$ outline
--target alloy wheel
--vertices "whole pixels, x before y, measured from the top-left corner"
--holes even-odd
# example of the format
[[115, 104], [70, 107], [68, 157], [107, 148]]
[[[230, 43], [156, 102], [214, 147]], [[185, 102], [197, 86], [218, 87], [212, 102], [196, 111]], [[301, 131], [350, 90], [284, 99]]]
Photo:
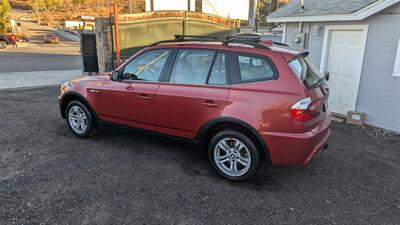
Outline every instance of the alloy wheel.
[[214, 160], [218, 168], [224, 173], [229, 176], [236, 177], [242, 176], [248, 172], [250, 168], [251, 164], [251, 155], [249, 150], [247, 146], [242, 142], [235, 138], [224, 138], [218, 142], [214, 149]]
[[68, 116], [68, 120], [71, 127], [75, 132], [79, 134], [83, 134], [87, 129], [88, 125], [88, 119], [85, 112], [84, 111], [80, 106], [74, 105], [69, 109]]

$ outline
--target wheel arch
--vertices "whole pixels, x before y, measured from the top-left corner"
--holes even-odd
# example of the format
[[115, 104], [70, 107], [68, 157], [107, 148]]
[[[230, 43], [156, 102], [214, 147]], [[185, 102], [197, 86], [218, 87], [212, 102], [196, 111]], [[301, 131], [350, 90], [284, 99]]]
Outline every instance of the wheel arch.
[[95, 112], [90, 104], [84, 96], [79, 93], [75, 92], [67, 92], [62, 98], [60, 102], [60, 110], [62, 118], [66, 119], [66, 109], [68, 105], [71, 101], [76, 100], [80, 102], [86, 106], [89, 110], [95, 120], [98, 118]]
[[217, 133], [225, 129], [232, 129], [243, 133], [251, 139], [255, 144], [257, 148], [261, 150], [260, 152], [263, 159], [270, 165], [272, 164], [270, 155], [269, 150], [266, 144], [256, 129], [244, 121], [235, 118], [229, 117], [220, 117], [222, 118], [213, 119], [204, 124], [200, 129], [194, 139], [197, 142], [201, 144], [203, 149], [206, 149], [213, 136]]

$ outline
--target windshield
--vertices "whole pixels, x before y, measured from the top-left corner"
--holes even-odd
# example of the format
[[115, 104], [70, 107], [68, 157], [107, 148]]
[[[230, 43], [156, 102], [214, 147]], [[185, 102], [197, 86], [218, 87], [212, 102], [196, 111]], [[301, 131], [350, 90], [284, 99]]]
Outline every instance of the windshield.
[[305, 85], [305, 86], [309, 88], [314, 86], [318, 84], [322, 79], [323, 81], [323, 77], [317, 68], [306, 58], [302, 57], [294, 60], [289, 63], [289, 64], [293, 71], [297, 76]]

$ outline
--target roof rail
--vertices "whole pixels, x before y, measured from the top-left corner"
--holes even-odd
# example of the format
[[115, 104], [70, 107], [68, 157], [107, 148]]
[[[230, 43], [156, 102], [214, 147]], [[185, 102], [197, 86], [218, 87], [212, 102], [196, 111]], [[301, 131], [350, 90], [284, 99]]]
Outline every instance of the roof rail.
[[241, 36], [237, 35], [239, 36], [228, 36], [226, 37], [226, 41], [241, 41], [252, 42], [257, 43], [261, 41], [261, 38], [258, 36]]
[[192, 35], [175, 35], [175, 40], [179, 40], [192, 39], [197, 39], [214, 40], [218, 40], [222, 41], [221, 40], [219, 37], [215, 36], [208, 36]]
[[273, 44], [281, 46], [284, 46], [289, 47], [289, 45], [284, 43], [279, 42], [275, 42], [274, 40]]
[[262, 44], [260, 44], [261, 38], [260, 40], [260, 36], [249, 36], [239, 35], [227, 36], [224, 38], [219, 37], [215, 36], [208, 36], [188, 35], [175, 35], [175, 39], [173, 40], [165, 40], [154, 43], [150, 46], [154, 46], [165, 43], [187, 42], [193, 41], [206, 42], [221, 42], [225, 45], [229, 45], [231, 43], [247, 45], [252, 46], [252, 47], [261, 49], [270, 50], [270, 48], [269, 47]]

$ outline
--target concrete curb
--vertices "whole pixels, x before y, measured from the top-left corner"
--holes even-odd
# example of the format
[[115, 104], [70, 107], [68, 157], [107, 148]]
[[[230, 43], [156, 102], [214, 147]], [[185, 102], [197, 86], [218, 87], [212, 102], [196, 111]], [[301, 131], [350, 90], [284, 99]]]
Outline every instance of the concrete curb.
[[55, 33], [64, 38], [75, 42], [80, 42], [80, 36], [63, 30], [58, 30], [60, 29], [56, 30], [55, 29]]

